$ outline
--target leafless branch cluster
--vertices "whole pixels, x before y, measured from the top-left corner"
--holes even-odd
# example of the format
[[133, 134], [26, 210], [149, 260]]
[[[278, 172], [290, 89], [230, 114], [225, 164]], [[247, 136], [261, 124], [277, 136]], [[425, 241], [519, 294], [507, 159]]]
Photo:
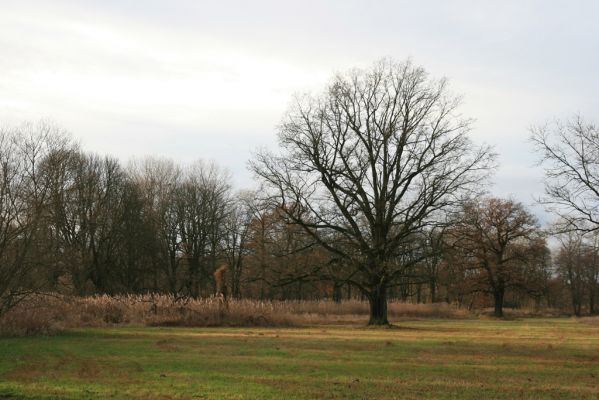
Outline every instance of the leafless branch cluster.
[[562, 219], [560, 225], [557, 230], [561, 232], [573, 229], [584, 231], [593, 231], [599, 229], [599, 131], [595, 125], [586, 123], [580, 116], [567, 123], [557, 122], [551, 125], [533, 128], [532, 133], [532, 140], [541, 156], [541, 162], [545, 170], [545, 196], [539, 200]]

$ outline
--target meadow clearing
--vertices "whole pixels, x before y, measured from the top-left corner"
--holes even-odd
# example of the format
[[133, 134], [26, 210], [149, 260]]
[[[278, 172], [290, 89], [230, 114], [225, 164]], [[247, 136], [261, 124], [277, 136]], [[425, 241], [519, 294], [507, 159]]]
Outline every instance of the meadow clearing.
[[126, 326], [72, 329], [50, 336], [0, 338], [0, 399], [326, 399], [599, 399], [599, 325], [593, 320], [523, 318], [512, 320], [475, 319], [405, 319], [390, 328], [369, 328], [362, 325], [326, 325], [286, 328], [190, 328]]

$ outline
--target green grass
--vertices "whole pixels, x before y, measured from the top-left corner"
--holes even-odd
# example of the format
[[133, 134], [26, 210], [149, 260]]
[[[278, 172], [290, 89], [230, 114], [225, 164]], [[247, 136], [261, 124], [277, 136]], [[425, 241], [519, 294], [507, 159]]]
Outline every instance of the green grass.
[[403, 322], [395, 329], [327, 326], [295, 329], [181, 328], [136, 328], [128, 327], [74, 330], [52, 337], [0, 338], [0, 399], [129, 399], [368, 399], [373, 398], [396, 399], [599, 399], [599, 328], [566, 319], [528, 319], [516, 321], [472, 320], [428, 320]]

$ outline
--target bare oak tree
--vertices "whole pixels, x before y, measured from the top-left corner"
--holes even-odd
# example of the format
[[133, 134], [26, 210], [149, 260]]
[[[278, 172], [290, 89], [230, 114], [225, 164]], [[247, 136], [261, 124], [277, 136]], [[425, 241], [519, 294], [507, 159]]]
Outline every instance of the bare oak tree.
[[370, 302], [370, 324], [387, 324], [387, 292], [406, 269], [402, 259], [418, 262], [418, 257], [401, 257], [406, 248], [413, 252], [413, 236], [435, 222], [440, 212], [455, 205], [464, 194], [480, 183], [493, 167], [494, 158], [488, 147], [474, 147], [468, 135], [472, 121], [462, 118], [458, 112], [459, 98], [449, 94], [446, 80], [432, 80], [423, 69], [408, 62], [398, 63], [384, 59], [369, 70], [355, 70], [336, 76], [320, 96], [306, 96], [298, 98], [287, 113], [279, 131], [281, 154], [259, 153], [251, 163], [252, 170], [270, 187], [273, 201], [279, 205], [289, 223], [300, 225], [320, 244], [340, 260], [346, 281], [358, 288]]
[[236, 299], [241, 299], [241, 278], [244, 268], [244, 263], [246, 255], [249, 226], [251, 221], [252, 215], [248, 208], [254, 196], [253, 192], [247, 191], [243, 191], [235, 194], [229, 205], [229, 209], [224, 224], [224, 236], [223, 241], [224, 253], [229, 271], [231, 296]]
[[585, 232], [599, 230], [599, 129], [594, 125], [585, 122], [580, 116], [567, 123], [556, 122], [551, 125], [533, 128], [531, 137], [534, 144], [541, 157], [541, 163], [545, 168], [545, 196], [540, 199], [541, 203], [546, 205], [548, 209], [558, 215], [563, 223], [559, 232], [573, 229]]

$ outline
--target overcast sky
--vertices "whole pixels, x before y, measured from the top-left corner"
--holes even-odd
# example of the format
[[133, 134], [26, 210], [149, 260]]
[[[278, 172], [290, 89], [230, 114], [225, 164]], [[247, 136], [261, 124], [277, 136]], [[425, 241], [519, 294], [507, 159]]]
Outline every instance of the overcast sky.
[[453, 91], [464, 96], [463, 114], [475, 119], [473, 139], [494, 145], [502, 164], [495, 177], [494, 194], [514, 197], [529, 206], [542, 189], [540, 169], [533, 167], [535, 159], [527, 140], [529, 127], [557, 118], [567, 118], [578, 112], [590, 120], [599, 121], [599, 1], [350, 1], [276, 1], [156, 1], [146, 0], [50, 1], [2, 0], [0, 15], [0, 124], [49, 118], [72, 133], [88, 151], [114, 155], [125, 161], [134, 156], [159, 155], [187, 162], [199, 158], [213, 160], [232, 171], [237, 188], [253, 185], [245, 163], [258, 146], [276, 147], [276, 128], [294, 92], [319, 91], [333, 73], [357, 66], [367, 67], [380, 57], [409, 58], [426, 68], [433, 77], [448, 77]]

